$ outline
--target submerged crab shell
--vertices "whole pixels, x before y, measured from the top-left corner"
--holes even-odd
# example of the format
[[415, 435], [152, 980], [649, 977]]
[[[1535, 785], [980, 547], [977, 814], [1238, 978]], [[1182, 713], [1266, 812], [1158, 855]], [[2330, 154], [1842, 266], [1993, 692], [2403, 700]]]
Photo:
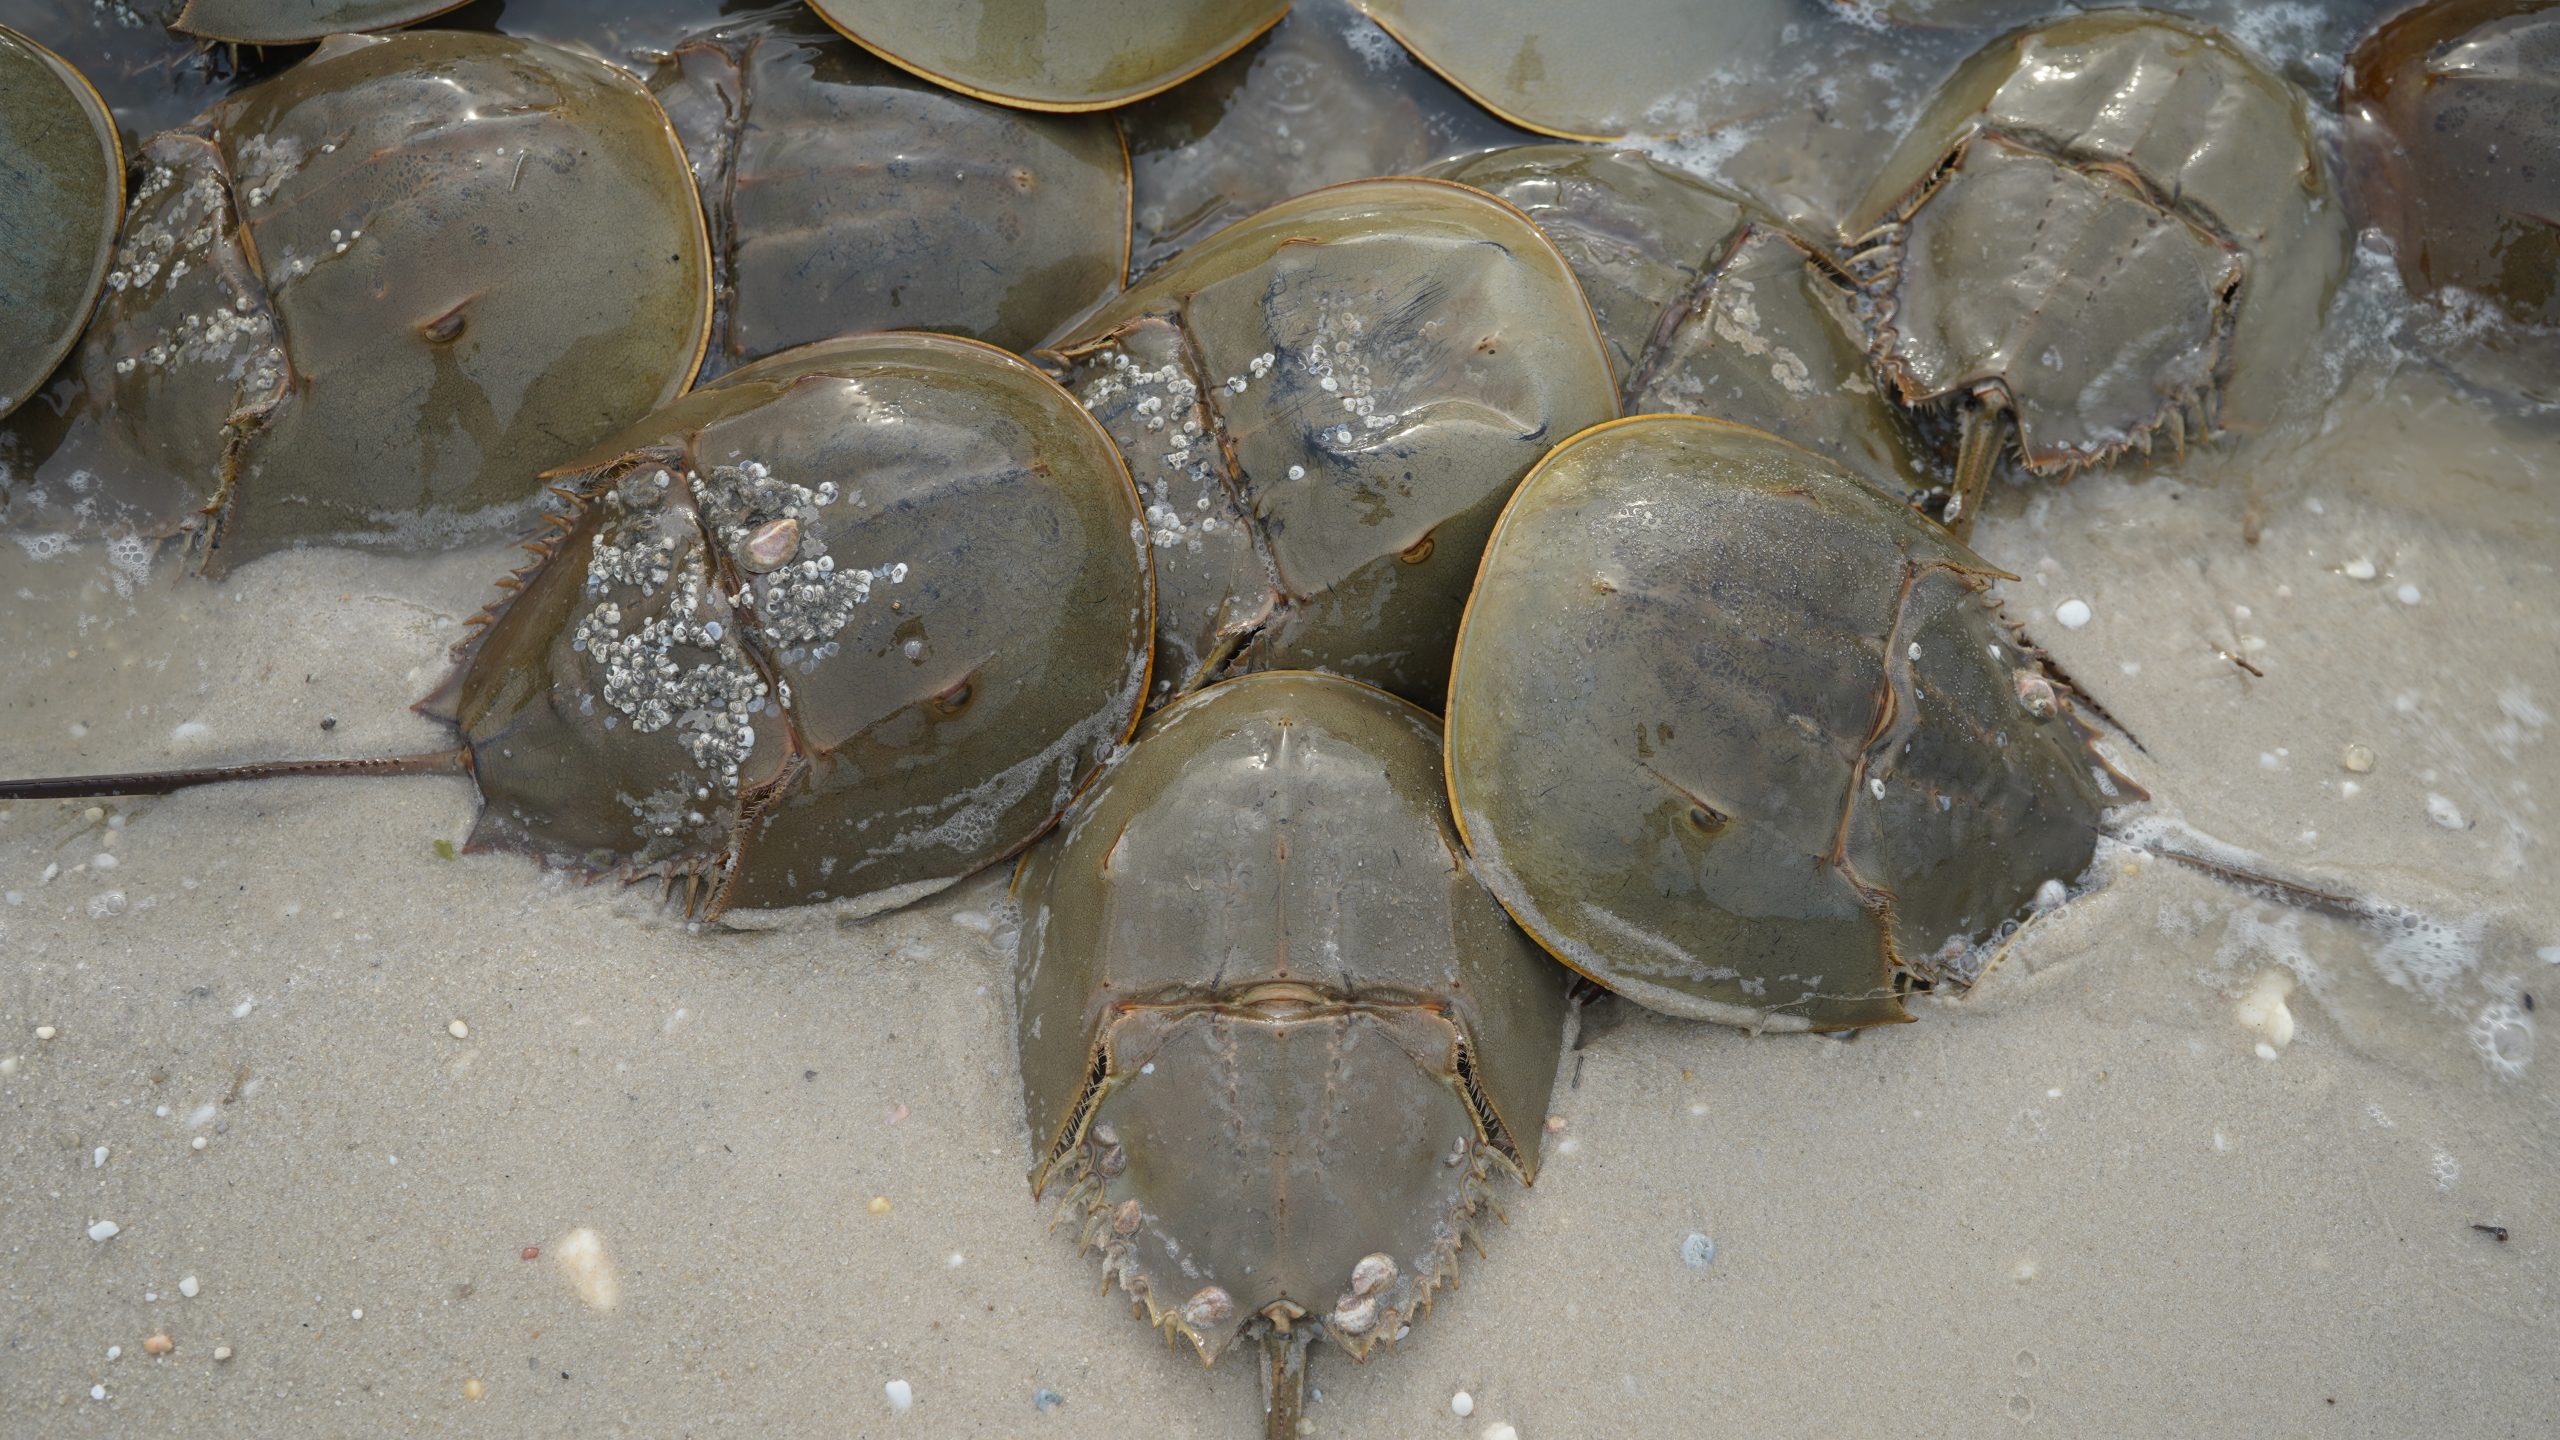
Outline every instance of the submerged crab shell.
[[334, 34], [378, 31], [396, 28], [458, 8], [468, 0], [189, 0], [169, 28], [208, 40], [248, 44], [297, 44], [315, 41]]
[[2560, 5], [2548, 0], [2439, 0], [2403, 11], [2366, 38], [2350, 56], [2339, 99], [2347, 118], [2350, 196], [2365, 219], [2390, 237], [2401, 277], [2413, 294], [2471, 299], [2509, 324], [2466, 327], [2446, 358], [2470, 379], [2518, 392], [2538, 403], [2560, 403]]
[[1250, 46], [1189, 82], [1119, 113], [1132, 155], [1137, 237], [1132, 273], [1145, 273], [1217, 230], [1297, 194], [1364, 177], [1418, 174], [1437, 156], [1514, 142], [1523, 134], [1492, 116], [1392, 46], [1347, 0], [1296, 0], [1288, 18]]
[[697, 366], [709, 322], [708, 243], [680, 146], [645, 88], [618, 68], [545, 45], [470, 32], [411, 32], [380, 39], [338, 36], [288, 72], [222, 101], [193, 127], [153, 139], [106, 301], [82, 348], [88, 394], [129, 450], [203, 494], [210, 527], [209, 571], [306, 539], [380, 541], [428, 510], [476, 510], [526, 501], [539, 473], [680, 394]]
[[105, 283], [124, 200], [124, 168], [117, 126], [100, 97], [76, 68], [15, 30], [0, 26], [0, 416], [5, 416], [38, 389], [76, 342]]
[[[1134, 722], [1143, 695], [1151, 625], [1147, 567], [1134, 494], [1110, 442], [1064, 393], [1015, 356], [956, 338], [888, 333], [807, 346], [735, 371], [634, 428], [580, 466], [578, 514], [429, 707], [456, 720], [468, 743], [485, 805], [474, 843], [504, 845], [592, 871], [708, 877], [711, 912], [836, 900], [877, 908], [919, 897], [1018, 850], [1048, 825]], [[681, 610], [689, 565], [709, 575], [684, 618], [695, 634], [671, 656], [687, 677], [767, 687], [720, 731], [751, 728], [734, 787], [683, 743], [699, 727], [684, 717], [647, 733], [612, 699], [616, 677], [580, 641]], [[874, 571], [867, 598], [846, 604], [834, 630], [814, 634], [784, 605], [789, 566], [767, 576], [738, 563], [772, 519], [740, 510], [723, 470], [754, 461], [777, 480], [841, 493], [796, 509], [797, 558]], [[587, 584], [593, 561], [651, 535], [671, 539], [664, 576]], [[619, 622], [589, 627], [604, 605], [619, 606]]]
[[[1408, 1318], [1448, 1271], [1489, 1162], [1530, 1178], [1565, 1030], [1564, 978], [1510, 923], [1469, 872], [1446, 811], [1434, 721], [1407, 703], [1338, 677], [1279, 671], [1222, 683], [1159, 712], [1079, 801], [1058, 833], [1026, 856], [1014, 884], [1025, 913], [1015, 979], [1026, 1108], [1039, 1157], [1034, 1188], [1067, 1189], [1070, 1224], [1097, 1217], [1106, 1266], [1146, 1307], [1153, 1322], [1184, 1334], [1210, 1359], [1264, 1308], [1286, 1300], [1318, 1320], [1332, 1313], [1365, 1255], [1394, 1261], [1374, 1327], [1345, 1327], [1332, 1337], [1355, 1354]], [[1183, 1303], [1211, 1284], [1228, 1293], [1234, 1325], [1194, 1324]]]
[[909, 0], [811, 0], [811, 6], [828, 24], [888, 61], [966, 96], [1029, 109], [1065, 112], [1107, 109], [1169, 89], [1233, 53], [1278, 22], [1288, 12], [1288, 0], [1085, 0], [1057, 6], [1046, 0], [982, 0], [970, 6], [919, 4]]
[[1232, 669], [1323, 668], [1364, 680], [1428, 706], [1441, 699], [1449, 647], [1484, 538], [1512, 486], [1553, 440], [1616, 413], [1607, 354], [1573, 273], [1545, 236], [1515, 209], [1477, 191], [1438, 180], [1382, 179], [1344, 184], [1294, 198], [1213, 236], [1094, 313], [1048, 347], [1073, 389], [1120, 443], [1146, 500], [1157, 557], [1160, 689], [1187, 690]]
[[1130, 183], [1127, 154], [1109, 118], [1038, 115], [986, 104], [925, 82], [870, 55], [812, 19], [755, 22], [688, 40], [662, 61], [650, 83], [684, 142], [708, 211], [720, 286], [720, 310], [706, 375], [796, 345], [844, 334], [893, 328], [953, 333], [1014, 349], [1030, 346], [1119, 286], [1128, 260]]
[[2015, 403], [2026, 462], [2041, 470], [2101, 462], [2198, 410], [2210, 428], [2263, 426], [2311, 354], [2327, 301], [2343, 272], [2348, 234], [2300, 93], [2219, 32], [2151, 11], [2101, 11], [2004, 36], [1959, 67], [1886, 165], [1845, 227], [1851, 237], [1908, 217], [1897, 269], [1877, 281], [1873, 345], [1907, 402], [1926, 403], [1996, 380]]
[[1435, 167], [1429, 173], [1478, 188], [1517, 206], [1543, 229], [1575, 270], [1609, 345], [1626, 412], [1702, 414], [1770, 430], [1842, 462], [1884, 488], [1902, 493], [1934, 483], [1925, 451], [1875, 384], [1863, 340], [1848, 317], [1849, 283], [1817, 248], [1747, 199], [1640, 154], [1563, 144], [1533, 144], [1491, 151]]
[[1354, 0], [1354, 4], [1423, 63], [1500, 117], [1534, 131], [1568, 140], [1607, 141], [1671, 126], [1670, 111], [1679, 101], [1714, 93], [1711, 75], [1771, 51], [1783, 26], [1797, 18], [1790, 0]]
[[2092, 861], [2100, 809], [2117, 786], [2067, 705], [2021, 703], [2020, 674], [2043, 679], [1981, 594], [1997, 573], [1936, 527], [1812, 453], [1757, 430], [1694, 417], [1644, 416], [1592, 429], [1560, 445], [1522, 485], [1489, 548], [1453, 666], [1446, 771], [1455, 814], [1484, 881], [1537, 940], [1575, 969], [1653, 1010], [1757, 1028], [1836, 1029], [1905, 1019], [1901, 981], [2019, 914], [2046, 880], [2074, 880]]

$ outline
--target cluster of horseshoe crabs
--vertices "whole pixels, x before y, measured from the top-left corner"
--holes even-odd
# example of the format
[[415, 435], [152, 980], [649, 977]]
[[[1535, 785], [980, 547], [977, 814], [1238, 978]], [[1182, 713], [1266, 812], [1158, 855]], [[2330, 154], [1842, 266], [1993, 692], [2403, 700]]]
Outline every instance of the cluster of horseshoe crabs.
[[[2002, 457], [2057, 473], [2267, 423], [2343, 272], [2348, 226], [2301, 93], [2216, 30], [2120, 9], [2015, 30], [1959, 66], [1835, 229], [1632, 151], [1518, 140], [1503, 120], [1448, 118], [1452, 95], [1569, 142], [1640, 132], [1695, 89], [1699, 54], [1747, 58], [1802, 21], [1777, 0], [1356, 0], [1428, 68], [1376, 80], [1338, 0], [1203, 85], [1105, 116], [1212, 69], [1283, 19], [1282, 0], [990, 0], [973, 10], [845, 0], [718, 25], [652, 52], [649, 80], [551, 44], [450, 30], [349, 37], [422, 19], [438, 3], [192, 0], [183, 33], [319, 49], [140, 147], [129, 208], [115, 117], [59, 57], [0, 29], [0, 161], [43, 181], [0, 193], [0, 412], [25, 399], [0, 458], [41, 462], [10, 506], [41, 506], [51, 468], [99, 464], [139, 514], [191, 532], [206, 573], [306, 540], [379, 541], [416, 517], [519, 508], [549, 479], [557, 513], [426, 707], [457, 727], [453, 752], [0, 783], [0, 798], [135, 793], [288, 774], [467, 773], [484, 800], [472, 843], [683, 890], [689, 913], [905, 902], [1019, 853], [1018, 1024], [1032, 1179], [1151, 1323], [1210, 1361], [1242, 1339], [1265, 1350], [1271, 1435], [1299, 1434], [1310, 1345], [1366, 1356], [1429, 1309], [1506, 1175], [1529, 1182], [1570, 1007], [1556, 959], [1638, 1005], [1763, 1031], [1903, 1021], [1912, 988], [1970, 983], [1991, 937], [2083, 876], [2114, 805], [2138, 796], [1961, 539]], [[2435, 0], [2376, 32], [2346, 77], [2358, 201], [2392, 237], [2411, 286], [2510, 317], [2487, 372], [2529, 395], [2550, 309], [2553, 6], [2533, 0]], [[2042, 3], [1839, 4], [1866, 21], [1966, 29], [2039, 20]]]

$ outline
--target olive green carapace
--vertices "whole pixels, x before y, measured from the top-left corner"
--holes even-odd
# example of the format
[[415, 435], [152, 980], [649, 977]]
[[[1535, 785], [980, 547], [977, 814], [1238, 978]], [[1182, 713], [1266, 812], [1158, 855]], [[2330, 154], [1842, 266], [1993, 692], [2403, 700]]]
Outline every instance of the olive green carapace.
[[1440, 782], [1437, 724], [1411, 705], [1339, 677], [1276, 671], [1222, 683], [1157, 713], [1018, 871], [1014, 891], [1024, 913], [1014, 986], [1036, 1193], [1063, 1192], [1062, 1213], [1154, 1325], [1188, 1340], [1210, 1362], [1239, 1337], [1276, 1330], [1299, 1346], [1321, 1334], [1358, 1357], [1411, 1322], [1450, 1276], [1493, 1170], [1533, 1178], [1545, 1106], [1565, 1038], [1567, 977], [1509, 922], [1462, 858]]
[[1428, 66], [1502, 118], [1540, 133], [1571, 140], [1604, 141], [1681, 126], [1680, 105], [1695, 102], [1731, 85], [1734, 73], [1775, 49], [1784, 26], [1805, 19], [1793, 0], [1354, 0], [1360, 9]]
[[332, 35], [395, 29], [457, 8], [467, 0], [189, 0], [169, 28], [207, 40], [260, 45], [309, 43]]
[[1433, 180], [1360, 181], [1302, 195], [1216, 234], [1079, 323], [1046, 351], [1131, 460], [1157, 550], [1160, 693], [1178, 693], [1235, 672], [1316, 667], [1363, 679], [1425, 706], [1440, 703], [1450, 646], [1484, 538], [1516, 481], [1555, 440], [1617, 413], [1608, 357], [1571, 269], [1538, 229], [1511, 207], [1471, 189]]
[[1037, 115], [965, 98], [890, 66], [804, 14], [729, 27], [685, 41], [661, 62], [650, 84], [686, 145], [710, 220], [720, 304], [705, 376], [792, 346], [865, 330], [904, 329], [958, 334], [1012, 349], [1029, 347], [1118, 288], [1127, 266], [1130, 193], [1127, 154], [1109, 117]]
[[106, 301], [82, 348], [89, 402], [136, 461], [174, 476], [204, 498], [200, 535], [209, 572], [303, 540], [417, 543], [425, 515], [445, 529], [500, 523], [539, 490], [534, 477], [681, 394], [696, 369], [709, 322], [709, 248], [683, 153], [659, 108], [638, 81], [602, 62], [536, 43], [467, 32], [413, 32], [382, 39], [336, 37], [290, 71], [220, 102], [194, 125], [149, 141]]
[[1171, 88], [1239, 49], [1283, 18], [1289, 0], [1049, 0], [978, 0], [964, 7], [899, 0], [809, 0], [814, 11], [846, 36], [908, 71], [974, 98], [1035, 110], [1070, 112], [1110, 109]]
[[681, 879], [704, 912], [846, 900], [868, 910], [911, 900], [1014, 853], [1047, 827], [1134, 723], [1143, 699], [1152, 628], [1146, 548], [1135, 494], [1108, 437], [1054, 384], [1011, 354], [950, 337], [889, 333], [840, 340], [774, 355], [694, 392], [585, 459], [569, 479], [581, 502], [429, 706], [460, 726], [485, 804], [474, 840], [597, 872]]
[[2300, 93], [2220, 33], [2174, 16], [2111, 9], [2004, 36], [1961, 66], [1894, 154], [1845, 228], [1864, 249], [1851, 264], [1869, 290], [1870, 347], [1906, 403], [1964, 398], [2013, 414], [2023, 463], [2041, 473], [2106, 463], [2124, 452], [2267, 424], [2313, 351], [2327, 302], [2343, 273], [2349, 233]]
[[1607, 339], [1626, 412], [1701, 414], [1774, 431], [1843, 463], [1893, 494], [1925, 489], [1940, 478], [1926, 447], [1875, 383], [1862, 334], [1850, 312], [1855, 287], [1822, 250], [1740, 195], [1631, 151], [1563, 144], [1534, 144], [1487, 152], [1434, 168], [1429, 173], [1484, 190], [1520, 208], [1547, 233], [1574, 268]]
[[2349, 190], [2362, 219], [2387, 235], [2402, 279], [2411, 293], [2444, 302], [2458, 320], [2439, 348], [2452, 366], [2473, 382], [2513, 391], [2538, 404], [2560, 404], [2560, 4], [2550, 0], [2432, 0], [2395, 15], [2356, 47], [2341, 83], [2340, 105], [2346, 116]]
[[77, 69], [15, 30], [0, 26], [0, 416], [6, 415], [39, 388], [76, 342], [104, 286], [124, 198], [124, 169], [117, 127], [102, 100]]
[[1899, 994], [1911, 980], [1963, 979], [1968, 947], [2024, 911], [2046, 881], [2073, 882], [2092, 862], [2102, 807], [2139, 793], [2107, 767], [2059, 686], [2004, 624], [1983, 591], [1999, 574], [1935, 526], [1816, 455], [1760, 431], [1693, 417], [1648, 416], [1595, 428], [1561, 444], [1523, 484], [1490, 545], [1454, 663], [1448, 718], [1448, 781], [1456, 815], [1484, 880], [1529, 932], [1576, 971], [1663, 1013], [1767, 1029], [1837, 1029], [1907, 1019]]

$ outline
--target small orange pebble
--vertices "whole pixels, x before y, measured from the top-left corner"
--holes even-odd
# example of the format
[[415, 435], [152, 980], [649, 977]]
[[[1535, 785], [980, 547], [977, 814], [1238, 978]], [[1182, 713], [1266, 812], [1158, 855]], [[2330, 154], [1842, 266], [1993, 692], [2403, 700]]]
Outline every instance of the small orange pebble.
[[463, 1398], [467, 1401], [476, 1402], [485, 1397], [486, 1387], [480, 1378], [473, 1377], [465, 1380], [462, 1387]]
[[520, 1259], [526, 1261], [533, 1261], [538, 1259], [542, 1253], [539, 1246], [529, 1246], [523, 1247], [520, 1253]]
[[163, 1356], [174, 1350], [175, 1344], [171, 1337], [164, 1332], [154, 1334], [144, 1342], [143, 1349], [148, 1355]]
[[893, 1207], [888, 1198], [884, 1196], [874, 1196], [867, 1206], [869, 1213], [876, 1215], [885, 1215], [890, 1213]]
[[1567, 1128], [1567, 1119], [1560, 1115], [1551, 1115], [1546, 1118], [1545, 1127], [1549, 1133], [1560, 1133]]

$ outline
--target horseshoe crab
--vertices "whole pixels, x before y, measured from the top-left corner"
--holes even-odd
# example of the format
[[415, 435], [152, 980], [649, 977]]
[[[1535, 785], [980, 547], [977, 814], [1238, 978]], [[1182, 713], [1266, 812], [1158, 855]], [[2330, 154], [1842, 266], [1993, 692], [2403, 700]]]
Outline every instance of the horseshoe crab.
[[1965, 432], [1947, 524], [1963, 534], [2013, 429], [2021, 462], [2033, 473], [2066, 473], [2154, 445], [2265, 423], [2302, 362], [2344, 266], [2347, 233], [2300, 93], [2219, 32], [2165, 14], [2110, 10], [2055, 22], [2000, 39], [1961, 66], [1879, 175], [1849, 221], [1871, 350], [1905, 404], [1963, 403]]
[[1176, 86], [1233, 53], [1278, 22], [1289, 10], [1288, 0], [1096, 0], [1053, 7], [1048, 0], [983, 0], [969, 8], [923, 5], [904, 0], [810, 0], [811, 8], [847, 37], [903, 69], [973, 98], [1029, 109], [1068, 112], [1105, 109], [1131, 102]]
[[1912, 984], [1969, 980], [1973, 943], [2091, 865], [2102, 808], [2138, 790], [2114, 771], [2039, 654], [1999, 624], [1982, 591], [2002, 575], [1932, 524], [1813, 452], [1752, 428], [1697, 417], [1643, 416], [1589, 429], [1557, 446], [1521, 485], [1490, 543], [1452, 665], [1446, 771], [1455, 817], [1483, 880], [1528, 932], [1573, 969], [1653, 1010], [1758, 1029], [1842, 1029], [1909, 1019], [1901, 995]]
[[2516, 392], [2539, 404], [2560, 404], [2560, 5], [2548, 0], [2432, 0], [2395, 15], [2355, 48], [2341, 84], [2340, 104], [2348, 119], [2350, 198], [2391, 239], [2401, 278], [2410, 290], [2464, 316], [2503, 320], [2504, 324], [2462, 324], [2447, 357], [2473, 380]]
[[890, 333], [842, 339], [770, 357], [695, 391], [562, 472], [574, 505], [459, 654], [455, 674], [420, 708], [457, 723], [461, 749], [397, 759], [270, 763], [145, 775], [0, 783], [0, 798], [159, 792], [212, 781], [333, 773], [469, 773], [484, 802], [470, 845], [521, 850], [565, 869], [682, 884], [695, 914], [839, 900], [870, 910], [916, 899], [1017, 851], [1047, 827], [1137, 719], [1153, 634], [1143, 524], [1124, 465], [1097, 424], [1037, 370], [1005, 352], [953, 337]]
[[1937, 484], [1935, 468], [1901, 412], [1884, 400], [1872, 377], [1863, 341], [1847, 314], [1851, 285], [1825, 253], [1746, 198], [1633, 151], [1535, 143], [1476, 155], [1435, 167], [1430, 173], [1484, 190], [1518, 207], [1542, 228], [1575, 269], [1609, 346], [1624, 411], [1704, 414], [1772, 430], [1832, 458], [1896, 494]]
[[170, 25], [173, 30], [203, 39], [244, 44], [302, 44], [337, 35], [396, 29], [459, 7], [467, 0], [299, 0], [287, 5], [273, 0], [188, 0]]
[[1423, 711], [1351, 680], [1277, 671], [1221, 683], [1160, 711], [1016, 873], [1024, 914], [1015, 980], [1025, 1104], [1035, 1145], [1034, 1196], [1061, 1189], [1060, 1210], [1149, 1322], [1212, 1363], [1238, 1339], [1259, 1338], [1267, 1354], [1267, 1435], [1296, 1437], [1308, 1349], [1322, 1338], [1360, 1359], [1429, 1309], [1476, 1226], [1493, 1172], [1534, 1179], [1545, 1106], [1567, 1033], [1566, 985], [1477, 884], [1458, 848], [1439, 781], [1437, 726]]
[[8, 414], [35, 391], [75, 344], [105, 284], [124, 198], [124, 166], [116, 126], [103, 101], [79, 72], [55, 54], [15, 31], [0, 26], [0, 417]]
[[1495, 119], [1407, 55], [1346, 0], [1297, 0], [1286, 18], [1250, 46], [1196, 79], [1121, 113], [1133, 162], [1138, 242], [1132, 254], [1132, 274], [1143, 274], [1213, 232], [1291, 196], [1355, 179], [1415, 174], [1438, 157], [1518, 142], [1524, 133]]
[[1664, 126], [1681, 100], [1700, 92], [1711, 71], [1740, 57], [1762, 56], [1776, 47], [1792, 6], [1774, 0], [1353, 0], [1363, 12], [1426, 65], [1489, 110], [1516, 125], [1561, 139], [1606, 142]]
[[894, 68], [811, 20], [768, 19], [692, 37], [661, 61], [650, 84], [684, 141], [710, 219], [719, 297], [708, 374], [795, 345], [864, 330], [909, 329], [957, 334], [1016, 349], [1036, 343], [1119, 286], [1129, 261], [1130, 191], [1128, 155], [1110, 119], [1032, 114], [967, 99]]
[[151, 139], [100, 312], [81, 348], [87, 407], [141, 487], [170, 486], [190, 509], [208, 574], [296, 541], [416, 539], [421, 511], [480, 511], [482, 524], [530, 498], [535, 476], [680, 394], [697, 367], [709, 321], [708, 244], [681, 148], [648, 92], [620, 69], [549, 46], [484, 34], [410, 31], [387, 38], [336, 37], [290, 71], [220, 102], [189, 128]]
[[1484, 537], [1514, 484], [1553, 439], [1616, 413], [1608, 357], [1570, 267], [1534, 225], [1501, 201], [1444, 181], [1393, 179], [1355, 182], [1297, 197], [1217, 234], [1086, 318], [1043, 352], [1120, 445], [1140, 483], [1157, 558], [1159, 693], [1178, 693], [1232, 672], [1279, 667], [1333, 669], [1427, 705], [1440, 701], [1450, 643]]

